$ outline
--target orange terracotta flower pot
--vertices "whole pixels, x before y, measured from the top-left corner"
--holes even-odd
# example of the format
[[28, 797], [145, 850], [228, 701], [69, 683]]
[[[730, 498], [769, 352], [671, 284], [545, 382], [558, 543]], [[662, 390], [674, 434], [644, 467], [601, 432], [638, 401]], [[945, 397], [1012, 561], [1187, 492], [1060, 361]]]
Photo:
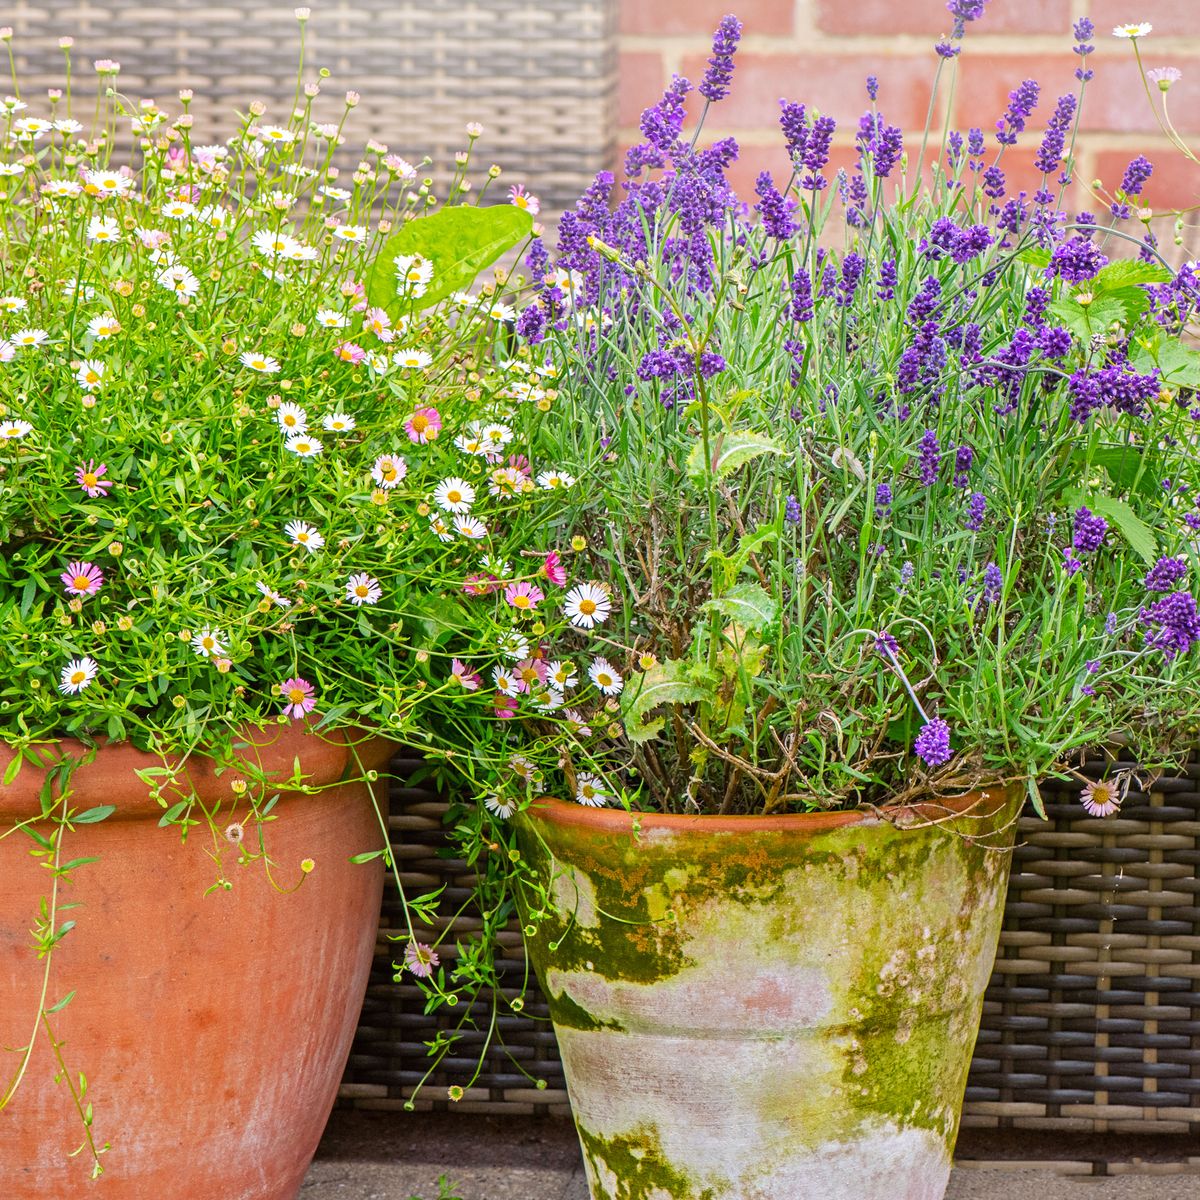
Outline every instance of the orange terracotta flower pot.
[[[85, 1140], [66, 1083], [55, 1083], [56, 1062], [42, 1027], [23, 1082], [0, 1116], [0, 1196], [7, 1200], [62, 1200], [75, 1195], [107, 1200], [295, 1200], [328, 1116], [346, 1062], [372, 959], [383, 880], [382, 861], [351, 865], [350, 856], [379, 847], [382, 837], [367, 782], [336, 782], [363, 774], [348, 745], [294, 724], [253, 732], [243, 756], [277, 779], [289, 779], [297, 759], [309, 785], [336, 784], [313, 795], [283, 791], [261, 832], [276, 884], [292, 893], [274, 890], [261, 862], [238, 867], [237, 847], [221, 839], [222, 866], [215, 861], [213, 834], [201, 823], [182, 845], [178, 829], [157, 827], [163, 810], [133, 770], [162, 764], [124, 743], [107, 746], [72, 778], [74, 810], [113, 803], [115, 815], [64, 834], [63, 861], [95, 855], [100, 861], [75, 868], [57, 899], [77, 905], [57, 918], [77, 922], [52, 953], [49, 987], [42, 1002], [42, 969], [30, 933], [52, 874], [28, 853], [35, 843], [19, 830], [0, 840], [0, 1099], [8, 1089], [40, 1015], [74, 989], [72, 1002], [49, 1019], [73, 1079], [86, 1075], [97, 1143], [111, 1142], [102, 1177], [92, 1183], [89, 1154], [69, 1155]], [[0, 789], [0, 834], [40, 812], [38, 794], [45, 774], [26, 763], [14, 783]], [[191, 785], [209, 809], [218, 799], [230, 813], [232, 769], [218, 777], [203, 759], [188, 768]], [[379, 768], [393, 747], [379, 738], [356, 746], [363, 769]], [[247, 822], [245, 846], [257, 849], [257, 826]], [[221, 874], [234, 884], [204, 895]], [[13, 755], [0, 749], [0, 776]]]

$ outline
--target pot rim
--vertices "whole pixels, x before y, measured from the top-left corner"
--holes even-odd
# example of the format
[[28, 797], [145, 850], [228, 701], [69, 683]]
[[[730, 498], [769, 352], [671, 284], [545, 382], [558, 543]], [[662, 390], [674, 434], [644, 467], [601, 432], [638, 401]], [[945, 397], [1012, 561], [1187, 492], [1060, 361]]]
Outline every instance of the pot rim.
[[[164, 760], [125, 741], [99, 740], [95, 759], [77, 768], [71, 776], [72, 806], [77, 810], [121, 800], [110, 819], [159, 817], [169, 804], [192, 794], [205, 803], [232, 798], [229, 784], [238, 775], [236, 762], [217, 775], [213, 758], [198, 752], [181, 764], [180, 782], [162, 786], [166, 805], [151, 797], [151, 787], [135, 774], [137, 770], [164, 767]], [[338, 782], [355, 764], [355, 751], [364, 770], [374, 770], [385, 764], [398, 747], [396, 743], [371, 730], [342, 728], [317, 732], [307, 720], [272, 726], [241, 726], [234, 739], [247, 747], [235, 752], [246, 765], [282, 781], [290, 779], [295, 761], [300, 758], [306, 786], [320, 787]], [[0, 788], [0, 826], [39, 815], [46, 770], [26, 760], [13, 783]], [[76, 739], [65, 738], [35, 746], [41, 753], [60, 747], [72, 754], [85, 755], [89, 749]], [[17, 754], [11, 747], [0, 744], [0, 777]]]
[[765, 815], [732, 815], [639, 813], [621, 808], [592, 807], [548, 796], [536, 798], [522, 815], [563, 827], [583, 828], [610, 834], [633, 834], [635, 819], [640, 833], [668, 832], [741, 833], [786, 832], [795, 835], [812, 835], [847, 826], [890, 824], [902, 829], [920, 827], [965, 816], [988, 819], [1014, 801], [1023, 787], [1006, 783], [993, 788], [980, 788], [956, 797], [941, 797], [906, 805], [865, 809]]

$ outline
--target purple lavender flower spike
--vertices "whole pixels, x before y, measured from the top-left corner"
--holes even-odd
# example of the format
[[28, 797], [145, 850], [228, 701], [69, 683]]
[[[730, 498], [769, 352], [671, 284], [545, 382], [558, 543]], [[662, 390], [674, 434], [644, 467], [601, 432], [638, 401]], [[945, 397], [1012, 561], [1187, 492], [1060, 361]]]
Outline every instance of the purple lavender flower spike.
[[969, 498], [968, 507], [968, 514], [964, 524], [967, 529], [976, 532], [981, 529], [986, 511], [986, 498], [981, 492], [973, 492]]
[[881, 483], [876, 486], [875, 497], [875, 514], [877, 518], [883, 518], [888, 512], [893, 500], [892, 487], [886, 483]]
[[760, 200], [756, 207], [761, 216], [763, 228], [768, 235], [782, 241], [791, 237], [799, 227], [791, 220], [791, 212], [785, 198], [775, 189], [771, 173], [763, 171], [757, 178], [755, 188]]
[[942, 457], [935, 429], [925, 429], [919, 444], [920, 474], [920, 479], [923, 486], [930, 487], [937, 479]]
[[947, 722], [939, 718], [934, 718], [924, 725], [914, 741], [913, 750], [929, 767], [936, 767], [948, 762], [951, 757], [950, 730]]
[[1040, 93], [1040, 87], [1037, 81], [1027, 79], [1009, 94], [1009, 105], [1004, 115], [997, 123], [996, 140], [1002, 145], [1014, 145], [1019, 134], [1024, 131], [1027, 119], [1031, 116], [1037, 105]]
[[697, 91], [710, 102], [715, 102], [727, 97], [733, 73], [733, 58], [739, 42], [742, 30], [742, 23], [734, 15], [725, 15], [715, 31], [712, 47], [712, 56], [709, 60], [709, 64]]
[[1091, 242], [1081, 237], [1073, 237], [1055, 248], [1044, 274], [1049, 278], [1058, 277], [1071, 284], [1078, 284], [1093, 278], [1110, 261]]
[[1108, 522], [1103, 518], [1095, 515], [1086, 507], [1079, 507], [1074, 515], [1072, 547], [1080, 553], [1089, 553], [1099, 549], [1104, 542], [1109, 528]]
[[1192, 646], [1200, 641], [1200, 614], [1195, 597], [1185, 591], [1176, 591], [1162, 596], [1140, 614], [1141, 622], [1148, 626], [1143, 639], [1147, 645], [1161, 650], [1168, 661], [1190, 650]]
[[1187, 561], [1183, 558], [1160, 557], [1144, 578], [1143, 583], [1146, 589], [1153, 592], [1168, 592], [1187, 575], [1188, 568]]

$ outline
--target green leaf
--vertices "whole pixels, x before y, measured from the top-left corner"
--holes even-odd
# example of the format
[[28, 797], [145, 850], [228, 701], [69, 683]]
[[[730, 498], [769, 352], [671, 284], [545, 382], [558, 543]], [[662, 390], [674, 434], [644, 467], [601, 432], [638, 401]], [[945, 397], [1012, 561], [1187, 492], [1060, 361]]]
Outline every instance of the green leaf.
[[6, 769], [2, 780], [3, 786], [9, 786], [14, 782], [18, 775], [23, 762], [23, 753], [19, 750]]
[[1027, 789], [1030, 800], [1036, 813], [1041, 819], [1046, 820], [1047, 816], [1042, 798], [1035, 778], [1031, 767], [1031, 773], [1027, 781]]
[[184, 800], [171, 805], [162, 815], [158, 823], [159, 827], [164, 827], [176, 821], [185, 808], [189, 807], [191, 800]]
[[1111, 521], [1120, 531], [1133, 550], [1151, 566], [1155, 563], [1157, 556], [1157, 542], [1151, 529], [1140, 520], [1126, 502], [1109, 496], [1101, 496], [1093, 499], [1090, 505], [1093, 512]]
[[1051, 251], [1041, 248], [1029, 248], [1016, 255], [1017, 260], [1026, 264], [1043, 269], [1049, 265], [1051, 258]]
[[63, 999], [59, 1001], [50, 1008], [45, 1010], [45, 1015], [52, 1015], [61, 1011], [70, 1003], [77, 991], [72, 989]]
[[1105, 470], [1117, 488], [1126, 492], [1135, 490], [1147, 496], [1155, 497], [1161, 495], [1160, 483], [1149, 472], [1141, 471], [1143, 456], [1141, 449], [1131, 446], [1101, 446], [1091, 452], [1091, 461]]
[[779, 602], [755, 582], [746, 581], [736, 586], [720, 597], [709, 601], [702, 607], [706, 610], [718, 612], [748, 630], [760, 631], [775, 623], [779, 616]]
[[101, 805], [93, 808], [71, 818], [74, 823], [99, 823], [113, 814], [116, 810], [115, 805]]
[[[713, 459], [711, 465], [712, 474], [717, 480], [725, 477], [752, 460], [765, 454], [782, 455], [786, 453], [786, 448], [770, 437], [750, 431], [743, 430], [717, 435], [712, 440]], [[703, 441], [697, 440], [688, 456], [686, 473], [695, 481], [704, 481], [706, 474]]]
[[1136, 259], [1121, 259], [1107, 265], [1098, 272], [1094, 279], [1083, 287], [1096, 295], [1143, 284], [1168, 282], [1172, 277], [1171, 272], [1159, 264], [1146, 263]]
[[709, 692], [688, 675], [688, 664], [678, 660], [667, 660], [653, 666], [642, 674], [639, 686], [626, 687], [622, 701], [622, 712], [625, 720], [627, 737], [635, 744], [649, 740], [660, 731], [664, 723], [664, 718], [646, 720], [647, 716], [663, 704], [694, 703], [706, 698]]
[[1110, 296], [1096, 298], [1087, 306], [1080, 305], [1075, 299], [1067, 298], [1054, 302], [1049, 309], [1050, 314], [1076, 336], [1087, 341], [1096, 333], [1106, 332], [1113, 322], [1125, 322], [1126, 310], [1121, 301]]
[[[422, 309], [437, 303], [452, 293], [469, 287], [479, 273], [532, 233], [533, 218], [529, 212], [512, 205], [485, 207], [459, 205], [443, 208], [429, 215], [412, 219], [386, 241], [367, 273], [366, 286], [371, 303], [384, 308], [394, 315], [407, 308]], [[422, 297], [412, 298], [398, 294], [394, 260], [398, 255], [416, 255], [428, 260], [433, 266], [433, 276]]]
[[380, 857], [386, 852], [380, 849], [369, 852], [363, 852], [350, 857], [349, 862], [356, 864], [360, 864], [368, 862]]

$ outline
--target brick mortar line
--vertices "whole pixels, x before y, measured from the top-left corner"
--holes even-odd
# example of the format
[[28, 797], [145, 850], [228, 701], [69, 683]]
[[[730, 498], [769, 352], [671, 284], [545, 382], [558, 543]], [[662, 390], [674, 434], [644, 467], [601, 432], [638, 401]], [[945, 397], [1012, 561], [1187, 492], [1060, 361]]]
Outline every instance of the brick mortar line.
[[[788, 35], [744, 35], [738, 51], [748, 54], [770, 55], [776, 53], [853, 53], [876, 52], [888, 57], [914, 56], [919, 53], [930, 58], [931, 66], [937, 66], [930, 35], [898, 34], [890, 36], [867, 34], [807, 36], [795, 33]], [[961, 60], [967, 62], [997, 54], [1054, 54], [1073, 59], [1071, 35], [1037, 33], [1023, 34], [1006, 33], [977, 38], [965, 44]], [[683, 55], [711, 53], [711, 34], [618, 34], [617, 49], [655, 50]], [[1144, 62], [1155, 56], [1200, 53], [1199, 36], [1174, 36], [1161, 42], [1161, 47], [1149, 47], [1143, 55]], [[1123, 45], [1106, 46], [1098, 42], [1090, 61], [1134, 60], [1132, 52]]]

